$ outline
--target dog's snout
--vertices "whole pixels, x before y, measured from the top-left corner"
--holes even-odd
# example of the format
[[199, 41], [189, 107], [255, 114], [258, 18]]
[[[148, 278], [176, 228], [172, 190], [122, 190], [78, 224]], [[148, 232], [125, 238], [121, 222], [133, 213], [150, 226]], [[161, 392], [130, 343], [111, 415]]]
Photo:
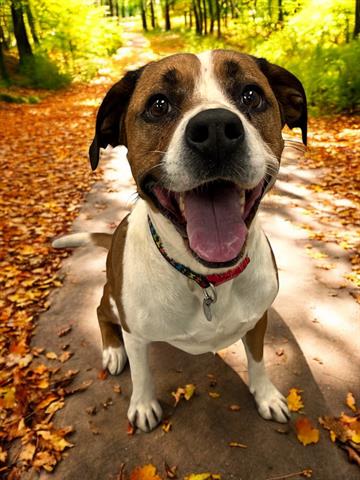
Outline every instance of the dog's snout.
[[235, 151], [244, 140], [244, 127], [239, 117], [234, 113], [226, 109], [220, 108], [203, 110], [191, 118], [187, 125], [185, 132], [186, 142], [191, 149], [210, 160], [220, 160]]

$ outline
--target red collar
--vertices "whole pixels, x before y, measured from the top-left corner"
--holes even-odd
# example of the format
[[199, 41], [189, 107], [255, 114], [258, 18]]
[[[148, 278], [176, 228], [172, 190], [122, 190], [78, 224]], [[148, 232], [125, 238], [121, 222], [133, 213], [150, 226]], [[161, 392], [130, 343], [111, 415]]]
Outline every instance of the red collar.
[[216, 287], [226, 282], [235, 278], [243, 272], [246, 268], [250, 262], [250, 258], [246, 255], [240, 263], [240, 264], [233, 268], [229, 270], [222, 273], [216, 274], [211, 274], [206, 276], [207, 280]]

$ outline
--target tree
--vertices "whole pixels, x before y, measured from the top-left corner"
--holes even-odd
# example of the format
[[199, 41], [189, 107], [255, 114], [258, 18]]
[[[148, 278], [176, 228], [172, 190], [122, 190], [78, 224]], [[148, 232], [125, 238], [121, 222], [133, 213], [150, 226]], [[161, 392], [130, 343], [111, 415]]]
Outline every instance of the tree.
[[355, 0], [355, 24], [354, 28], [353, 37], [356, 38], [360, 33], [360, 0]]
[[20, 64], [23, 64], [26, 60], [28, 58], [33, 56], [32, 48], [31, 47], [27, 33], [24, 20], [23, 10], [23, 6], [20, 0], [11, 0], [11, 14], [13, 22], [14, 34], [15, 35], [18, 52], [19, 54]]
[[171, 29], [170, 12], [170, 0], [165, 0], [165, 29], [166, 31], [170, 31]]

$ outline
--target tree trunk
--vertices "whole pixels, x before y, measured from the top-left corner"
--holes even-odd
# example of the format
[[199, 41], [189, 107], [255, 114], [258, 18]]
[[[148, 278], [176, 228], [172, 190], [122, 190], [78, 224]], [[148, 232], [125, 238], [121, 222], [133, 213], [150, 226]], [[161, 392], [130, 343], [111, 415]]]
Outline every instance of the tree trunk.
[[199, 14], [197, 9], [196, 2], [197, 1], [193, 0], [193, 8], [195, 19], [195, 24], [196, 32], [197, 34], [201, 34], [201, 27]]
[[151, 22], [152, 28], [155, 29], [156, 27], [156, 20], [154, 6], [154, 0], [150, 0], [150, 4]]
[[208, 32], [207, 25], [207, 15], [206, 4], [206, 0], [203, 0], [203, 19], [204, 29], [204, 33], [206, 36]]
[[169, 0], [165, 0], [165, 29], [166, 31], [170, 31], [171, 29], [170, 12], [170, 5]]
[[109, 12], [110, 16], [115, 16], [114, 1], [112, 0], [108, 0], [109, 6]]
[[203, 31], [203, 15], [201, 3], [201, 0], [197, 0], [197, 9], [199, 21], [199, 34], [202, 35]]
[[32, 12], [29, 0], [25, 3], [25, 10], [31, 32], [32, 37], [35, 45], [39, 46], [39, 39], [37, 35], [34, 18]]
[[14, 34], [16, 39], [17, 48], [19, 53], [20, 64], [24, 63], [25, 59], [33, 55], [32, 49], [28, 38], [25, 26], [23, 14], [22, 6], [20, 2], [15, 0], [11, 0], [11, 12], [13, 23], [14, 30]]
[[140, 7], [141, 11], [142, 25], [144, 31], [146, 31], [148, 30], [147, 23], [146, 14], [145, 5], [143, 0], [140, 0]]
[[360, 0], [356, 0], [355, 9], [355, 24], [354, 28], [353, 37], [356, 38], [360, 33]]
[[190, 7], [189, 14], [189, 28], [192, 29], [193, 25], [193, 19], [192, 10]]
[[115, 0], [115, 14], [118, 19], [120, 18], [120, 13], [119, 0]]
[[282, 0], [278, 0], [278, 22], [281, 23], [283, 22], [284, 18], [283, 13]]
[[221, 22], [220, 5], [220, 0], [215, 0], [216, 9], [217, 27], [217, 37], [220, 38], [221, 36]]
[[208, 0], [208, 7], [210, 19], [210, 32], [212, 35], [214, 31], [214, 27], [215, 19], [214, 12], [212, 0]]
[[0, 78], [2, 78], [6, 83], [9, 79], [8, 73], [5, 64], [3, 50], [3, 42], [1, 36], [0, 38]]
[[125, 0], [122, 0], [121, 3], [121, 17], [124, 18], [126, 17], [126, 11], [125, 4]]

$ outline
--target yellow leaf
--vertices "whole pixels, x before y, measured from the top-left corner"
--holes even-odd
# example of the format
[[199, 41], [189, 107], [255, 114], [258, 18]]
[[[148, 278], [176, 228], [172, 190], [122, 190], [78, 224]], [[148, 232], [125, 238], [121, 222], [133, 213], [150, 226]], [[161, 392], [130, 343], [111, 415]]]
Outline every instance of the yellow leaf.
[[244, 444], [237, 442], [230, 442], [229, 445], [231, 447], [244, 448], [248, 448], [248, 446]]
[[22, 449], [20, 453], [19, 458], [20, 460], [25, 462], [29, 462], [32, 460], [36, 450], [36, 445], [29, 443], [27, 443]]
[[298, 440], [305, 446], [312, 443], [317, 443], [319, 440], [320, 433], [318, 429], [314, 428], [310, 420], [305, 417], [301, 417], [296, 421], [295, 426]]
[[68, 447], [72, 447], [73, 445], [64, 438], [56, 433], [57, 432], [53, 433], [49, 431], [45, 430], [38, 430], [37, 435], [42, 437], [45, 440], [49, 442], [54, 450], [58, 451], [62, 451], [66, 448]]
[[195, 392], [196, 387], [195, 386], [194, 384], [187, 384], [185, 387], [185, 392], [184, 396], [187, 401], [191, 399]]
[[212, 391], [208, 392], [208, 395], [212, 398], [216, 399], [220, 397], [220, 393], [216, 392], [210, 392]]
[[330, 431], [330, 438], [332, 442], [335, 442], [337, 437], [336, 436], [335, 432], [331, 430]]
[[1, 446], [0, 449], [0, 462], [4, 463], [6, 460], [8, 454], [7, 453]]
[[149, 464], [142, 467], [138, 467], [133, 470], [130, 475], [130, 480], [162, 480], [157, 474], [155, 465]]
[[46, 354], [46, 358], [51, 359], [49, 360], [54, 360], [58, 358], [57, 354], [54, 352], [47, 352]]
[[50, 414], [54, 413], [59, 410], [63, 408], [64, 406], [64, 401], [60, 400], [59, 400], [51, 403], [47, 408], [45, 412]]
[[355, 398], [351, 392], [350, 391], [347, 395], [346, 400], [346, 404], [351, 410], [355, 412], [357, 411]]
[[36, 454], [34, 460], [32, 464], [35, 468], [39, 468], [41, 467], [45, 469], [47, 471], [51, 472], [56, 464], [57, 464], [57, 460], [53, 454], [47, 451], [41, 451]]
[[207, 473], [202, 473], [198, 474], [191, 474], [185, 477], [184, 480], [221, 480], [221, 475], [217, 474]]
[[291, 388], [287, 397], [287, 401], [289, 410], [295, 412], [296, 412], [303, 408], [304, 406], [300, 393], [303, 391], [295, 388]]

